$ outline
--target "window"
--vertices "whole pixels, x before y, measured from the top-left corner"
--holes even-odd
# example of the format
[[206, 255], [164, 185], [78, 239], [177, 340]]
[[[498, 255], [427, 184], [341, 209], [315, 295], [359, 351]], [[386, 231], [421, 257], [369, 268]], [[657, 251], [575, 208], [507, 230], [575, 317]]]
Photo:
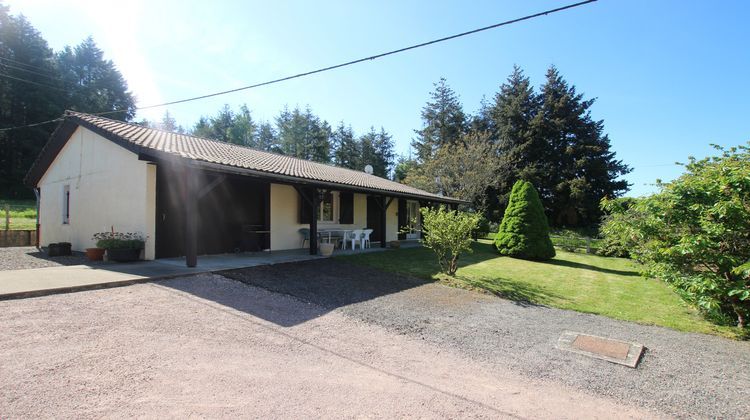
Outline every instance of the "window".
[[335, 208], [334, 203], [334, 197], [333, 193], [329, 191], [324, 194], [320, 203], [320, 206], [318, 214], [318, 222], [327, 222], [332, 223], [334, 220], [334, 212]]
[[70, 186], [65, 184], [63, 188], [62, 205], [62, 224], [69, 224], [70, 220]]
[[415, 239], [419, 238], [420, 223], [420, 219], [419, 204], [417, 201], [407, 201], [407, 219], [409, 231], [406, 235], [406, 239]]

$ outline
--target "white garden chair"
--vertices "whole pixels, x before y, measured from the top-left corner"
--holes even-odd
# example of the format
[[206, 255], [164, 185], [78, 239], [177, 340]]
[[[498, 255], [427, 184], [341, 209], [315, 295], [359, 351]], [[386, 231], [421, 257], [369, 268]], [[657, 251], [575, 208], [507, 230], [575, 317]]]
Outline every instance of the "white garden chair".
[[355, 250], [358, 241], [360, 245], [360, 249], [362, 249], [362, 245], [361, 238], [362, 240], [363, 231], [361, 230], [352, 230], [352, 231], [348, 233], [348, 237], [344, 240], [350, 240], [351, 242], [351, 250]]
[[362, 231], [362, 235], [360, 248], [362, 249], [371, 247], [370, 239], [370, 235], [373, 233], [373, 229], [365, 229]]

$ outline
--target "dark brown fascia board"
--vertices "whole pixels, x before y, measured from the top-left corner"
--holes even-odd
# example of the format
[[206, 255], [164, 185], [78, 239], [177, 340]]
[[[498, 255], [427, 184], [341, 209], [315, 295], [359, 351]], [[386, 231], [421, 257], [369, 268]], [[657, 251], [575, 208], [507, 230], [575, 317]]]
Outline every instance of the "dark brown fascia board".
[[353, 186], [344, 184], [312, 180], [285, 175], [220, 164], [198, 160], [183, 158], [167, 152], [150, 149], [139, 154], [139, 160], [158, 162], [163, 161], [174, 163], [187, 164], [197, 168], [213, 172], [225, 173], [251, 177], [266, 180], [271, 180], [279, 184], [331, 189], [342, 191], [364, 193], [381, 196], [387, 196], [456, 204], [463, 202], [452, 198], [439, 199], [434, 197], [389, 191], [371, 188]]
[[354, 186], [346, 184], [312, 180], [285, 175], [219, 164], [197, 160], [191, 160], [192, 165], [204, 169], [219, 172], [223, 172], [232, 173], [266, 179], [271, 179], [281, 184], [292, 185], [302, 185], [320, 188], [332, 189], [339, 191], [366, 193], [373, 195], [395, 197], [446, 203], [455, 204], [460, 204], [465, 202], [456, 199], [427, 196], [363, 187]]
[[231, 173], [265, 179], [272, 179], [280, 183], [290, 185], [302, 185], [354, 192], [364, 192], [375, 195], [382, 195], [453, 204], [467, 203], [463, 201], [447, 197], [443, 198], [396, 192], [371, 188], [354, 186], [330, 182], [312, 180], [269, 172], [214, 163], [193, 159], [185, 158], [171, 153], [149, 148], [138, 146], [110, 132], [73, 115], [67, 115], [66, 120], [71, 119], [76, 123], [90, 130], [136, 154], [141, 160], [168, 161], [175, 163], [187, 163], [193, 166], [219, 172]]

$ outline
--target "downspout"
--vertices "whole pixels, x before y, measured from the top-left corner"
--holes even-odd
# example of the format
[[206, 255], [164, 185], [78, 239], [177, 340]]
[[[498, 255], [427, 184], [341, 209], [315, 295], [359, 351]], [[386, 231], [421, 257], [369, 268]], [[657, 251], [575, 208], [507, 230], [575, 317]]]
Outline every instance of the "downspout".
[[40, 221], [39, 217], [40, 207], [40, 188], [33, 188], [35, 194], [36, 200], [36, 246], [39, 251], [41, 249], [40, 244]]

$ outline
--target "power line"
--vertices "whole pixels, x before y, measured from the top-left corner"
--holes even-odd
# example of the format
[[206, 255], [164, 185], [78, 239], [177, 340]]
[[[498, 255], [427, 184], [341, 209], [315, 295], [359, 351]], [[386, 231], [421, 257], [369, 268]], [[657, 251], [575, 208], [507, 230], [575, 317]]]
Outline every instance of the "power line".
[[5, 63], [0, 62], [0, 66], [1, 66], [14, 69], [21, 71], [27, 72], [33, 74], [48, 78], [55, 81], [61, 80], [57, 77], [47, 74], [23, 68], [24, 67], [17, 67], [13, 65]]
[[[598, 1], [596, 0], [587, 0], [584, 1], [514, 19], [472, 30], [402, 48], [371, 56], [350, 61], [314, 70], [255, 84], [232, 89], [208, 94], [164, 103], [140, 107], [135, 110], [143, 110], [193, 101], [227, 94], [259, 87], [269, 85], [328, 71], [364, 62], [373, 60], [450, 40], [523, 21], [570, 9]], [[95, 114], [93, 115], [104, 115], [123, 111], [108, 111]]]
[[[586, 0], [579, 2], [510, 20], [452, 35], [382, 53], [309, 71], [250, 85], [223, 91], [198, 96], [189, 98], [135, 108], [135, 110], [143, 110], [189, 102], [269, 85], [328, 71], [357, 64], [416, 49], [485, 31], [532, 19], [571, 9], [598, 1], [596, 0]], [[91, 114], [94, 115], [106, 115], [116, 113], [126, 112], [128, 110], [115, 110]], [[20, 126], [10, 128], [0, 129], [0, 132], [26, 127], [28, 126]], [[39, 124], [49, 123], [54, 120], [50, 120]]]
[[60, 91], [67, 93], [68, 91], [64, 89], [33, 81], [20, 78], [1, 73], [0, 72], [0, 77], [3, 77], [19, 81], [36, 85], [44, 87], [50, 89], [52, 89]]
[[45, 125], [50, 123], [62, 121], [65, 119], [63, 118], [57, 118], [55, 119], [49, 120], [41, 122], [30, 124], [19, 126], [0, 129], [0, 132], [3, 132], [18, 129], [25, 128], [29, 128], [37, 126]]
[[43, 71], [48, 71], [50, 70], [39, 66], [26, 63], [25, 63], [21, 61], [6, 57], [2, 56], [0, 56], [0, 60], [3, 60], [11, 62], [17, 65], [19, 65], [30, 68]]

